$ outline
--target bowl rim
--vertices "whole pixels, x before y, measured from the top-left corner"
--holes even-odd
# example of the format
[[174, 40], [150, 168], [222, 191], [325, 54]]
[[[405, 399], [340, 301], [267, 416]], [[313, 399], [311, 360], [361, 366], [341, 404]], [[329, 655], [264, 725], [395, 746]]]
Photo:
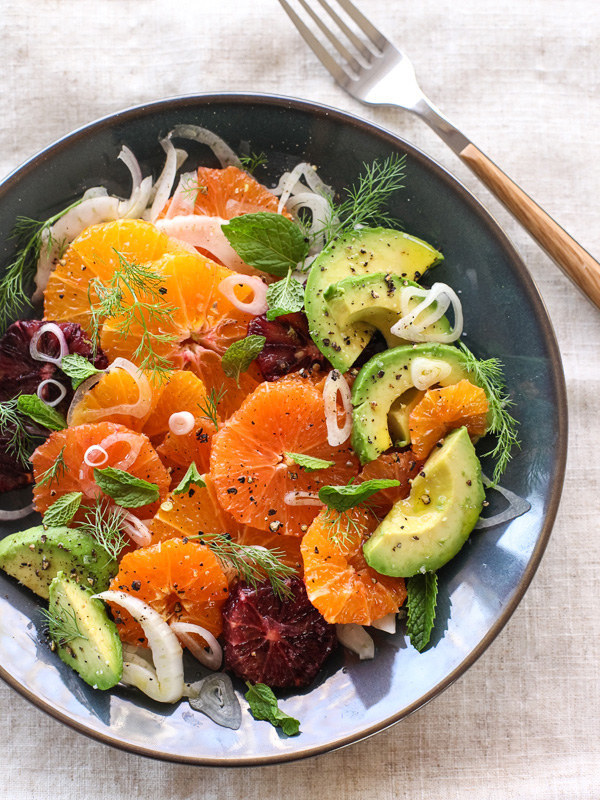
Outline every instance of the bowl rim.
[[68, 714], [41, 698], [14, 679], [0, 664], [0, 678], [39, 709], [86, 736], [118, 749], [141, 756], [190, 765], [229, 767], [260, 766], [284, 763], [320, 755], [366, 739], [392, 726], [422, 707], [450, 686], [472, 666], [496, 638], [513, 614], [533, 579], [549, 540], [561, 497], [566, 467], [568, 422], [566, 385], [561, 357], [555, 333], [542, 297], [527, 267], [502, 227], [495, 218], [465, 185], [448, 170], [416, 146], [383, 127], [349, 112], [327, 105], [289, 96], [264, 93], [240, 92], [210, 92], [170, 97], [136, 105], [103, 116], [76, 129], [46, 146], [9, 173], [0, 183], [0, 203], [6, 193], [25, 176], [39, 168], [46, 158], [65, 149], [93, 132], [164, 111], [215, 104], [266, 105], [308, 113], [317, 118], [325, 118], [356, 127], [375, 136], [393, 148], [400, 148], [435, 174], [438, 179], [459, 195], [499, 244], [514, 268], [532, 306], [550, 356], [550, 375], [557, 400], [558, 429], [554, 471], [548, 498], [548, 506], [537, 542], [512, 597], [498, 619], [468, 656], [443, 679], [414, 703], [357, 733], [348, 734], [328, 743], [308, 747], [292, 753], [282, 753], [256, 757], [242, 757], [233, 762], [214, 757], [190, 756], [157, 751], [151, 747], [125, 742], [70, 718]]

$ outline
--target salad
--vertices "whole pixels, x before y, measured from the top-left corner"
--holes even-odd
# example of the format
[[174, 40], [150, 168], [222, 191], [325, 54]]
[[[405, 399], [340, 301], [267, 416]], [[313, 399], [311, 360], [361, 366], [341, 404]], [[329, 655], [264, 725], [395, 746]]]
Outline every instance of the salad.
[[[337, 645], [364, 659], [376, 657], [369, 626], [394, 634], [398, 617], [405, 617], [409, 641], [418, 651], [427, 647], [435, 619], [437, 571], [458, 553], [478, 522], [485, 500], [484, 482], [495, 487], [518, 441], [498, 359], [479, 360], [462, 342], [463, 308], [457, 292], [434, 277], [443, 253], [397, 226], [386, 211], [387, 200], [402, 188], [405, 160], [395, 157], [365, 166], [359, 181], [339, 198], [309, 163], [299, 163], [270, 190], [253, 176], [265, 155], [238, 156], [216, 134], [193, 125], [179, 125], [160, 142], [166, 159], [160, 177], [145, 176], [133, 152], [124, 146], [119, 157], [132, 175], [130, 198], [112, 197], [103, 186], [87, 190], [81, 199], [45, 222], [17, 220], [18, 251], [0, 286], [0, 492], [33, 485], [33, 504], [0, 514], [0, 520], [24, 519], [35, 510], [43, 522], [0, 539], [0, 568], [41, 597], [50, 647], [90, 685], [102, 691], [123, 683], [162, 703], [184, 699], [220, 724], [239, 728], [242, 710], [229, 675], [245, 681], [250, 712], [294, 736], [301, 724], [280, 709], [274, 690], [310, 686]], [[184, 171], [188, 153], [174, 145], [187, 139], [209, 146], [222, 166]], [[488, 434], [493, 437], [494, 476], [484, 479], [474, 445]], [[28, 305], [34, 278], [33, 300], [44, 303], [41, 319], [17, 319]], [[197, 662], [202, 679], [186, 682], [184, 650]]]

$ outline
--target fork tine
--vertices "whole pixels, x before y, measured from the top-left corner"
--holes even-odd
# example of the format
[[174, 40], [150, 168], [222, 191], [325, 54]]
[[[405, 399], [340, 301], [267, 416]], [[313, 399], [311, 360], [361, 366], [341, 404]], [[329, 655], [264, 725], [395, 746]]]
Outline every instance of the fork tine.
[[286, 0], [278, 0], [305, 40], [324, 66], [339, 84], [346, 85], [349, 79], [353, 77], [342, 68], [328, 52], [292, 8]]
[[[374, 54], [358, 36], [354, 33], [330, 5], [326, 0], [318, 0], [319, 3], [353, 44], [358, 51], [368, 63], [373, 60]], [[338, 0], [339, 4], [344, 7], [343, 3]]]
[[[348, 63], [352, 70], [357, 74], [361, 71], [361, 66], [356, 59], [333, 33], [329, 30], [325, 24], [312, 8], [308, 4], [305, 0], [299, 0], [300, 4], [307, 12], [322, 32], [340, 54]], [[328, 5], [323, 3], [323, 0], [318, 0], [321, 4], [335, 20], [334, 12], [326, 6]], [[343, 21], [338, 20], [341, 26]]]
[[382, 52], [384, 45], [388, 44], [388, 40], [359, 10], [350, 0], [336, 0], [339, 4], [353, 20], [374, 45]]

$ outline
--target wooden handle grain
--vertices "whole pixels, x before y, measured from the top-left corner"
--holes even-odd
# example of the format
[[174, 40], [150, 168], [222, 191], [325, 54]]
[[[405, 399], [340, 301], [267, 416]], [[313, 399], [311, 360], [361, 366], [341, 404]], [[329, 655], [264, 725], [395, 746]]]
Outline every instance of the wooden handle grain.
[[517, 185], [484, 154], [470, 142], [459, 154], [461, 158], [528, 231], [555, 262], [595, 305], [600, 308], [600, 264], [568, 234]]

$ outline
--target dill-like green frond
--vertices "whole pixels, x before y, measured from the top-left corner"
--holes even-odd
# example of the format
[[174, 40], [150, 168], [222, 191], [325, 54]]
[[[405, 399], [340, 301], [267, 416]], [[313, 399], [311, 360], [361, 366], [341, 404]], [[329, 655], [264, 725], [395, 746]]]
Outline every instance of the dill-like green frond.
[[497, 443], [493, 449], [483, 455], [489, 455], [496, 461], [492, 478], [492, 486], [497, 485], [509, 462], [512, 457], [513, 450], [520, 447], [520, 442], [518, 438], [518, 421], [508, 412], [513, 403], [506, 392], [502, 363], [497, 357], [479, 361], [463, 342], [459, 342], [459, 347], [466, 359], [465, 365], [468, 371], [472, 373], [477, 383], [484, 389], [489, 405], [491, 418], [489, 432], [497, 437]]

